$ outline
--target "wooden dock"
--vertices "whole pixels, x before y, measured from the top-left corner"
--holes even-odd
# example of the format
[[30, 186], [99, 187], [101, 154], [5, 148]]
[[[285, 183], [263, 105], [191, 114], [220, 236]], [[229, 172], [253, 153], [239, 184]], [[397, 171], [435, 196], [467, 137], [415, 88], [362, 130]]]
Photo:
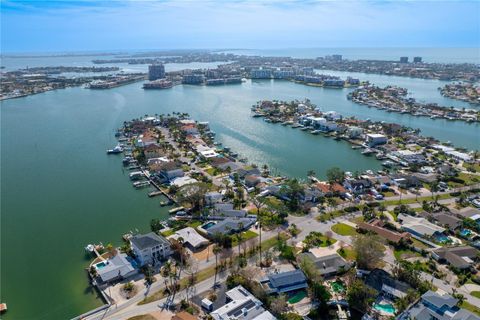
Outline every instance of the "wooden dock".
[[141, 171], [147, 179], [158, 191], [154, 192], [150, 192], [148, 195], [149, 197], [153, 197], [159, 195], [163, 195], [168, 198], [171, 202], [176, 203], [175, 199], [164, 190], [151, 178], [149, 173], [145, 170], [141, 169]]

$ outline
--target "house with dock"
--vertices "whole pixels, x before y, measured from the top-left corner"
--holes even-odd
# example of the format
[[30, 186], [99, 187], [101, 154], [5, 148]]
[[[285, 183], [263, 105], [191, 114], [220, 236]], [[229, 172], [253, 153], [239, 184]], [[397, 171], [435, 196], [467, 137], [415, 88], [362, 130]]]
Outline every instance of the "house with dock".
[[151, 233], [135, 235], [130, 238], [130, 243], [133, 251], [135, 255], [141, 266], [148, 264], [154, 265], [162, 261], [167, 259], [171, 254], [170, 242], [162, 236], [158, 235], [153, 232], [149, 232]]

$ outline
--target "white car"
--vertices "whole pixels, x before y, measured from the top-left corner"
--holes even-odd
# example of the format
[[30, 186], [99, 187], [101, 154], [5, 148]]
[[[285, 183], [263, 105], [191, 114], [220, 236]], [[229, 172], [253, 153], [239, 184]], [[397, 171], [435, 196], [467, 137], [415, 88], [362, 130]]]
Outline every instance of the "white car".
[[478, 208], [480, 208], [480, 199], [475, 199], [471, 201], [472, 204]]

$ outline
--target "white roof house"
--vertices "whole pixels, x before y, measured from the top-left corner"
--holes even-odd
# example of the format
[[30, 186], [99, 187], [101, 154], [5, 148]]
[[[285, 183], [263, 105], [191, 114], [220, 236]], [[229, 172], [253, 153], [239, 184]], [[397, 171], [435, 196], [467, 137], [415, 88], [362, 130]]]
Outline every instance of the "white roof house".
[[414, 234], [421, 236], [432, 236], [436, 233], [443, 233], [446, 229], [430, 222], [426, 219], [403, 214], [399, 214], [398, 219], [401, 223], [402, 228]]
[[167, 238], [170, 239], [177, 239], [182, 238], [184, 243], [185, 243], [189, 244], [192, 248], [196, 249], [202, 246], [207, 245], [209, 244], [209, 240], [208, 240], [202, 236], [194, 229], [190, 227], [185, 228], [177, 231], [172, 235]]
[[276, 320], [276, 318], [268, 311], [262, 307], [262, 302], [255, 297], [242, 286], [238, 286], [225, 293], [229, 301], [230, 301], [223, 306], [212, 312], [211, 315], [215, 320]]
[[197, 145], [196, 147], [196, 151], [201, 154], [204, 158], [210, 158], [215, 157], [219, 154], [212, 148], [207, 146], [201, 145]]
[[173, 185], [178, 186], [176, 187], [181, 187], [188, 184], [196, 183], [197, 181], [197, 180], [188, 176], [184, 176], [182, 177], [178, 177], [172, 180], [171, 183]]

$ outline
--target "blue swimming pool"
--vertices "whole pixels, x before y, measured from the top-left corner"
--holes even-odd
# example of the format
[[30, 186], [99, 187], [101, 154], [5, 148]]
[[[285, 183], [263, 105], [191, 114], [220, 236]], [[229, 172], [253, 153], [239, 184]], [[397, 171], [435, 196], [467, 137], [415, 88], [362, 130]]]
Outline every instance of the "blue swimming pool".
[[98, 270], [104, 268], [106, 266], [106, 262], [102, 261], [102, 262], [96, 264], [95, 266]]
[[387, 304], [377, 304], [377, 303], [373, 305], [373, 309], [377, 310], [384, 313], [394, 315], [396, 310], [395, 309], [393, 305], [389, 303]]
[[207, 223], [202, 226], [203, 229], [206, 230], [215, 225], [215, 224], [216, 223], [211, 221]]
[[439, 243], [446, 243], [451, 241], [446, 235], [440, 234], [441, 235], [436, 235], [435, 238]]
[[465, 237], [469, 237], [472, 233], [472, 231], [467, 229], [463, 229], [460, 231], [460, 235]]

